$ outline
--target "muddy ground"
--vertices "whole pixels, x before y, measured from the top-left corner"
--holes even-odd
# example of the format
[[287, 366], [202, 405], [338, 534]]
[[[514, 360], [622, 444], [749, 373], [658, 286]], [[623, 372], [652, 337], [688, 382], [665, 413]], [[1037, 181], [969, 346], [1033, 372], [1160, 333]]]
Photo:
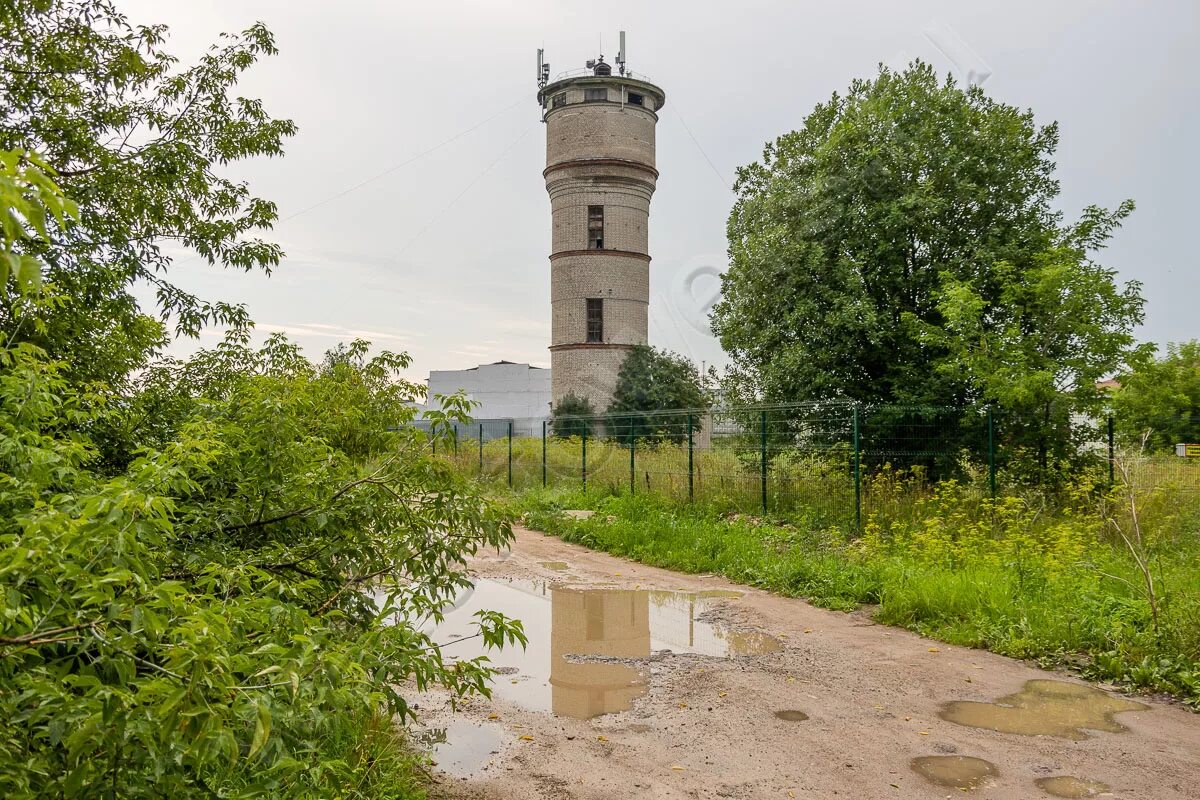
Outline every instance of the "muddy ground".
[[[1200, 716], [1167, 702], [1101, 692], [1068, 675], [1047, 672], [1008, 658], [940, 643], [871, 622], [868, 614], [831, 612], [709, 576], [687, 576], [596, 553], [535, 532], [518, 530], [513, 552], [477, 558], [478, 590], [438, 632], [441, 637], [457, 634], [474, 607], [494, 607], [527, 620], [531, 647], [495, 657], [501, 668], [494, 699], [475, 699], [454, 712], [435, 696], [421, 699], [428, 741], [447, 740], [433, 750], [440, 770], [434, 796], [460, 798], [933, 798], [969, 796], [999, 800], [1063, 796], [1181, 800], [1200, 797]], [[458, 646], [457, 656], [472, 655], [469, 643]]]

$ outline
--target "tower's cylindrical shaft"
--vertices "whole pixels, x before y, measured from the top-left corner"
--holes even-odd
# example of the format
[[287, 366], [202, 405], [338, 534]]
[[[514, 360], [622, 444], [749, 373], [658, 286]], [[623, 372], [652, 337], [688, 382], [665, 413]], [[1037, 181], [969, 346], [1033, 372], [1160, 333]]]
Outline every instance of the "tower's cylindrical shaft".
[[544, 174], [552, 212], [551, 275], [552, 336], [552, 395], [555, 406], [568, 394], [589, 400], [596, 411], [605, 411], [612, 397], [620, 367], [631, 346], [647, 343], [649, 288], [648, 220], [650, 203], [658, 175], [655, 165], [655, 125], [665, 97], [661, 89], [647, 82], [608, 74], [602, 61], [593, 75], [558, 80], [539, 91], [547, 129], [547, 164]]

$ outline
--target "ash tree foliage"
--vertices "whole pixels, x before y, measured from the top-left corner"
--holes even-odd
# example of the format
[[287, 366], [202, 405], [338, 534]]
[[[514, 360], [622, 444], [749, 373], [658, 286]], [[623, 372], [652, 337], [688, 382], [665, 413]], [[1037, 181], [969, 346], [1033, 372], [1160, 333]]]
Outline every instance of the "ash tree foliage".
[[[636, 345], [625, 358], [620, 369], [613, 398], [608, 408], [605, 422], [609, 435], [627, 444], [632, 440], [645, 438], [678, 442], [688, 440], [688, 417], [680, 411], [705, 409], [711, 404], [704, 379], [693, 363], [686, 357], [646, 345]], [[701, 415], [695, 414], [692, 423], [693, 430], [699, 430]]]
[[991, 405], [1006, 419], [999, 428], [1010, 450], [1025, 448], [1044, 465], [1075, 453], [1065, 423], [1070, 412], [1096, 412], [1102, 400], [1094, 381], [1123, 368], [1137, 353], [1131, 331], [1143, 318], [1139, 284], [1117, 285], [1112, 271], [1095, 262], [1094, 254], [1134, 208], [1128, 200], [1112, 211], [1090, 206], [1078, 222], [1068, 225], [1053, 207], [1059, 193], [1053, 157], [1059, 138], [1056, 124], [1039, 126], [1031, 113], [992, 100], [978, 87], [963, 88], [919, 61], [899, 72], [883, 67], [873, 80], [858, 80], [811, 111], [800, 128], [766, 145], [761, 161], [738, 170], [737, 199], [728, 223], [731, 266], [723, 280], [724, 297], [713, 309], [714, 327], [732, 360], [728, 389], [740, 398], [772, 402], [841, 400], [854, 403], [969, 407], [960, 429], [978, 441], [978, 410]]
[[[269, 270], [279, 262], [280, 248], [253, 235], [277, 219], [275, 204], [254, 196], [246, 184], [220, 174], [226, 164], [251, 157], [281, 155], [283, 142], [297, 130], [292, 121], [272, 119], [259, 100], [237, 95], [236, 80], [261, 57], [276, 53], [272, 34], [260, 23], [237, 35], [225, 35], [194, 64], [183, 66], [165, 48], [168, 31], [164, 25], [133, 25], [107, 0], [10, 0], [0, 5], [0, 150], [38, 153], [54, 172], [57, 184], [80, 206], [76, 225], [54, 230], [29, 253], [42, 259], [46, 287], [53, 301], [39, 306], [37, 327], [20, 322], [29, 310], [19, 303], [0, 303], [0, 327], [11, 341], [29, 341], [66, 364], [64, 375], [74, 383], [100, 382], [117, 387], [167, 341], [162, 320], [171, 319], [179, 332], [194, 334], [207, 322], [244, 327], [249, 321], [245, 309], [222, 301], [202, 299], [182, 289], [166, 275], [171, 252], [185, 245], [210, 264], [241, 270]], [[150, 315], [140, 310], [131, 289], [139, 283], [153, 288], [159, 306]]]
[[[118, 474], [97, 472], [98, 452], [84, 432], [111, 412], [64, 377], [64, 365], [31, 343], [0, 339], [0, 712], [0, 785], [9, 797], [324, 797], [356, 785], [360, 796], [374, 796], [368, 763], [354, 763], [354, 726], [409, 713], [400, 685], [440, 686], [457, 695], [484, 690], [489, 671], [483, 659], [448, 664], [414, 621], [439, 616], [443, 601], [469, 584], [463, 558], [481, 547], [501, 547], [511, 538], [510, 526], [445, 465], [427, 455], [425, 438], [407, 427], [419, 388], [396, 378], [408, 358], [384, 352], [368, 359], [366, 342], [356, 342], [339, 358], [317, 368], [280, 336], [252, 349], [242, 335], [185, 362], [165, 361], [147, 371], [133, 413], [156, 414], [155, 426], [131, 434], [139, 455]], [[6, 223], [22, 219], [30, 235], [70, 206], [35, 169], [6, 153], [1, 183]], [[490, 647], [524, 640], [519, 625], [483, 611], [477, 632]], [[21, 294], [34, 309], [50, 300], [12, 273], [3, 294]], [[5, 235], [6, 261], [25, 261], [22, 242]], [[448, 421], [435, 420], [434, 436], [448, 437]]]
[[[422, 629], [468, 581], [465, 559], [480, 548], [503, 547], [512, 537], [508, 519], [429, 452], [428, 440], [409, 425], [420, 388], [399, 378], [409, 359], [355, 342], [314, 365], [282, 336], [253, 348], [243, 309], [183, 293], [169, 280], [168, 242], [184, 243], [213, 263], [249, 269], [270, 267], [280, 251], [253, 237], [275, 217], [274, 207], [217, 172], [238, 157], [275, 154], [293, 125], [270, 120], [258, 103], [233, 93], [238, 75], [274, 46], [265, 27], [226, 39], [192, 67], [180, 69], [162, 49], [165, 28], [131, 26], [103, 0], [15, 0], [0, 6], [0, 562], [0, 791], [11, 798], [413, 797], [414, 774], [393, 720], [412, 714], [404, 693], [435, 686], [457, 695], [487, 690], [487, 660], [448, 662]], [[185, 333], [207, 322], [226, 323], [224, 342], [185, 361], [160, 357], [169, 318]], [[488, 647], [524, 642], [519, 623], [482, 611], [474, 633]], [[469, 410], [460, 396], [431, 419], [433, 436], [445, 439]], [[159, 307], [143, 314], [131, 291], [139, 280], [157, 286]]]
[[1200, 339], [1169, 344], [1166, 353], [1158, 358], [1146, 357], [1119, 378], [1120, 387], [1112, 398], [1113, 407], [1122, 438], [1131, 443], [1140, 443], [1144, 434], [1149, 433], [1147, 445], [1155, 449], [1172, 449], [1177, 443], [1200, 443]]

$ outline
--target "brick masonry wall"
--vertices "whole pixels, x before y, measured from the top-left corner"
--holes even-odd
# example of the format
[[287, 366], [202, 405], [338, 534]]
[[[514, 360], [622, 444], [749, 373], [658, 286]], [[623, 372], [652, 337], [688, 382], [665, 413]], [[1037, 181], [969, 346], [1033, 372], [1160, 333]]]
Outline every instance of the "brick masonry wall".
[[593, 349], [558, 350], [552, 354], [552, 385], [551, 392], [555, 403], [568, 393], [588, 399], [597, 413], [606, 411], [614, 392], [620, 367], [628, 351], [623, 348]]
[[[546, 92], [546, 98], [565, 91], [568, 104], [547, 110], [547, 189], [551, 202], [552, 395], [555, 403], [568, 393], [588, 398], [598, 412], [607, 408], [629, 346], [648, 341], [649, 259], [627, 255], [649, 256], [649, 205], [655, 186], [655, 108], [661, 106], [661, 91], [648, 91], [616, 76], [609, 78], [585, 77]], [[604, 299], [603, 344], [587, 344], [586, 299]], [[604, 250], [588, 250], [588, 209], [592, 205], [604, 206]], [[646, 107], [618, 103], [623, 85], [645, 95]], [[610, 102], [584, 102], [584, 88], [605, 88]]]

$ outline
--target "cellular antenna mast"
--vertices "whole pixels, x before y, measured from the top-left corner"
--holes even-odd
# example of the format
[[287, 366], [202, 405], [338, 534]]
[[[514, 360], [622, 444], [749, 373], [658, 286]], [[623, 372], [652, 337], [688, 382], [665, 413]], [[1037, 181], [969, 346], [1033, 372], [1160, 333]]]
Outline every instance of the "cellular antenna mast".
[[616, 60], [619, 70], [619, 74], [623, 76], [626, 74], [626, 46], [625, 31], [619, 31], [619, 51]]
[[537, 53], [537, 80], [539, 88], [543, 87], [548, 83], [550, 71], [550, 64], [544, 61], [544, 48], [538, 48]]

